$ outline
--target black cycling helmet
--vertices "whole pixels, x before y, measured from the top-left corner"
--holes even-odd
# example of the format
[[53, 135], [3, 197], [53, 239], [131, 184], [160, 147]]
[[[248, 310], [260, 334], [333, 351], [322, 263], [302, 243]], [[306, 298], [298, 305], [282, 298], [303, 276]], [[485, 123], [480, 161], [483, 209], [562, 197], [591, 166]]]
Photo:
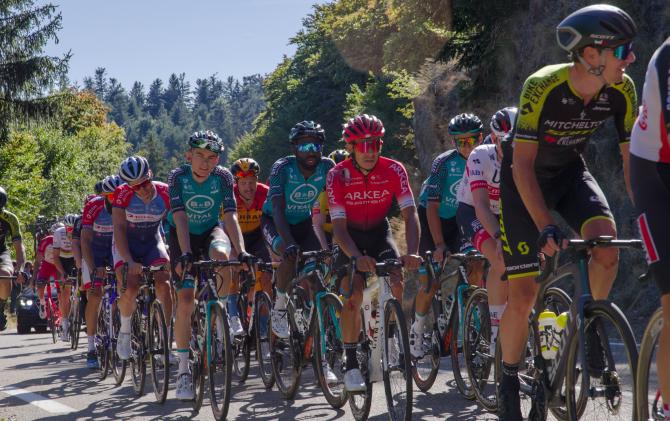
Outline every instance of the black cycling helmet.
[[5, 206], [7, 202], [7, 194], [4, 188], [0, 186], [0, 210], [2, 210]]
[[615, 6], [604, 4], [598, 4], [582, 8], [574, 12], [560, 22], [557, 28], [557, 40], [560, 47], [569, 52], [575, 52], [587, 46], [593, 46], [597, 48], [611, 48], [623, 44], [631, 42], [637, 33], [637, 28], [632, 18], [623, 10]]
[[331, 152], [328, 156], [328, 158], [332, 159], [336, 164], [341, 162], [345, 160], [345, 159], [349, 157], [349, 152], [343, 149], [339, 149]]
[[448, 128], [448, 135], [459, 135], [472, 133], [473, 134], [477, 134], [482, 132], [483, 125], [480, 119], [476, 115], [469, 113], [462, 113], [452, 118], [449, 123]]
[[99, 181], [95, 184], [94, 189], [95, 193], [98, 195], [102, 194], [103, 189], [102, 182], [102, 181], [103, 180]]
[[322, 142], [325, 142], [325, 132], [321, 125], [313, 121], [301, 121], [294, 126], [290, 131], [289, 136], [289, 141], [294, 143], [297, 139], [305, 137], [311, 137], [316, 139]]
[[218, 154], [224, 151], [224, 146], [223, 142], [218, 135], [214, 132], [209, 130], [203, 131], [198, 131], [192, 134], [189, 139], [189, 147], [194, 148], [206, 149]]

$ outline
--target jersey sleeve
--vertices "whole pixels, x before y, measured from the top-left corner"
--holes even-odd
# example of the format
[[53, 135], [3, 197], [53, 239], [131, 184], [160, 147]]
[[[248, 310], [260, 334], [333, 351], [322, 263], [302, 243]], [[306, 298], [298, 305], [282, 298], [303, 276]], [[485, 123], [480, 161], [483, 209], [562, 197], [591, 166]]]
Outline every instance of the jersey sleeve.
[[72, 237], [73, 240], [80, 240], [83, 220], [83, 216], [79, 216], [75, 221], [73, 226]]
[[389, 169], [397, 175], [396, 181], [394, 184], [395, 190], [394, 194], [398, 203], [400, 210], [410, 207], [415, 206], [413, 194], [409, 184], [409, 180], [407, 172], [404, 166], [398, 162], [394, 162], [390, 164]]
[[9, 225], [11, 237], [12, 241], [18, 241], [22, 240], [22, 235], [19, 222], [17, 217], [13, 213], [5, 211], [6, 219]]
[[104, 206], [104, 201], [95, 200], [91, 200], [85, 205], [83, 213], [81, 225], [82, 229], [85, 228], [92, 228], [96, 219]]
[[215, 169], [215, 173], [219, 178], [221, 183], [222, 199], [222, 210], [220, 214], [224, 214], [228, 212], [233, 212], [237, 211], [237, 205], [234, 193], [234, 180], [232, 175], [229, 170], [222, 167], [218, 167]]
[[621, 84], [615, 85], [615, 89], [619, 90], [622, 94], [622, 100], [617, 105], [617, 109], [614, 116], [615, 124], [620, 144], [630, 142], [631, 133], [637, 117], [638, 112], [637, 101], [637, 96], [634, 83], [632, 79], [628, 75], [624, 74], [624, 79]]
[[340, 219], [346, 219], [345, 201], [344, 194], [344, 182], [343, 184], [344, 171], [338, 168], [334, 168], [329, 171], [327, 175], [326, 187], [326, 191], [328, 198], [328, 203], [331, 220]]
[[169, 188], [167, 184], [162, 182], [153, 181], [156, 190], [158, 195], [162, 198], [168, 211], [171, 209], [169, 190]]
[[52, 236], [48, 236], [43, 239], [40, 242], [38, 246], [38, 253], [44, 255], [45, 252], [47, 248], [53, 242], [53, 238]]
[[169, 173], [168, 178], [168, 185], [170, 201], [170, 205], [172, 212], [180, 211], [185, 209], [182, 197], [182, 185], [180, 180], [180, 176], [185, 173], [182, 167], [173, 170]]
[[112, 206], [117, 208], [126, 209], [129, 205], [132, 198], [134, 194], [134, 192], [127, 184], [123, 184], [115, 189], [114, 195], [113, 197]]
[[271, 173], [269, 179], [269, 183], [268, 200], [272, 200], [274, 197], [283, 195], [283, 188], [285, 184], [285, 169], [288, 164], [288, 160], [286, 158], [282, 158], [275, 162], [272, 168]]
[[[482, 148], [475, 148], [469, 156], [466, 167], [467, 178], [469, 185], [462, 188], [468, 188], [472, 191], [482, 188], [487, 188], [488, 184], [485, 175], [485, 163], [487, 162], [488, 158], [486, 149]], [[465, 176], [462, 180], [466, 180]]]
[[514, 142], [524, 142], [537, 143], [539, 140], [540, 120], [545, 102], [549, 94], [555, 86], [561, 82], [560, 71], [555, 71], [555, 66], [548, 66], [540, 70], [527, 78], [522, 89], [519, 104], [519, 111], [515, 128]]
[[425, 182], [425, 193], [427, 201], [441, 201], [442, 197], [443, 185], [447, 178], [441, 176], [442, 170], [447, 159], [441, 155], [433, 161], [430, 174], [428, 178]]

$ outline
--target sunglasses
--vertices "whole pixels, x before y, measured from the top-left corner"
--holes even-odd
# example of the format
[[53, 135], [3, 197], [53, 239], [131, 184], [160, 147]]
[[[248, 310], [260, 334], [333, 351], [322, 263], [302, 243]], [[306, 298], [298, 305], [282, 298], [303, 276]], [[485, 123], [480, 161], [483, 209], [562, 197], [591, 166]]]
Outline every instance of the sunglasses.
[[457, 147], [463, 147], [467, 145], [468, 146], [472, 147], [478, 144], [481, 137], [477, 136], [470, 136], [472, 137], [460, 138], [453, 138], [454, 142], [455, 143]]
[[151, 178], [147, 178], [147, 179], [140, 183], [136, 185], [129, 185], [130, 188], [134, 191], [138, 191], [144, 188], [148, 185], [151, 184]]
[[246, 171], [240, 170], [234, 174], [234, 176], [236, 179], [249, 177], [252, 176], [256, 176], [256, 174], [252, 171]]
[[613, 55], [619, 60], [624, 60], [632, 53], [633, 49], [633, 42], [628, 42], [630, 43], [622, 44], [614, 48], [613, 49]]
[[224, 148], [221, 143], [213, 140], [203, 139], [199, 139], [197, 140], [193, 140], [190, 142], [190, 146], [196, 148], [203, 148], [211, 151], [215, 153], [221, 153]]
[[323, 144], [321, 143], [312, 142], [308, 143], [298, 144], [296, 146], [296, 150], [301, 153], [320, 152], [321, 152], [323, 148]]
[[370, 139], [359, 142], [353, 142], [354, 150], [359, 153], [375, 153], [379, 152], [384, 141], [380, 138], [375, 139]]

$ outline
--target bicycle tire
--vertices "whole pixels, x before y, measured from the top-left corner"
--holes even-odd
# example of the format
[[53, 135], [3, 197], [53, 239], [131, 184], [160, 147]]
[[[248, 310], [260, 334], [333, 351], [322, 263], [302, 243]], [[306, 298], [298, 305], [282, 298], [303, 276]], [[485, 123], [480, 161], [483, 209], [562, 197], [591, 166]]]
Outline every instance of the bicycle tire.
[[350, 408], [353, 416], [356, 421], [360, 421], [367, 420], [371, 407], [373, 392], [372, 383], [370, 380], [369, 366], [370, 362], [371, 351], [369, 347], [369, 341], [364, 330], [365, 322], [362, 309], [360, 315], [362, 321], [361, 326], [359, 345], [356, 353], [359, 366], [366, 384], [366, 390], [362, 393], [351, 394], [347, 393]]
[[141, 306], [139, 303], [131, 317], [131, 356], [130, 360], [131, 370], [131, 379], [135, 393], [138, 397], [143, 395], [146, 382], [146, 367], [144, 333], [142, 330], [142, 323]]
[[99, 361], [99, 379], [103, 380], [107, 377], [109, 370], [109, 362], [110, 358], [109, 353], [109, 344], [107, 320], [106, 320], [104, 311], [99, 311], [96, 326], [96, 336], [95, 340], [97, 357]]
[[[620, 336], [628, 362], [628, 366], [632, 371], [630, 390], [632, 394], [631, 405], [631, 417], [626, 416], [622, 419], [633, 420], [637, 419], [635, 378], [637, 367], [638, 353], [633, 333], [627, 320], [619, 308], [612, 302], [605, 300], [587, 302], [584, 311], [585, 315], [584, 326], [585, 330], [599, 318], [608, 319], [612, 326]], [[573, 335], [571, 343], [567, 344], [568, 348], [567, 366], [576, 368], [567, 370], [565, 379], [566, 389], [566, 401], [568, 420], [576, 420], [583, 416], [587, 409], [587, 404], [592, 401], [595, 408], [595, 400], [585, 393], [579, 393], [579, 399], [575, 399], [577, 382], [576, 377], [581, 374], [580, 391], [589, 390], [588, 394], [591, 394], [590, 376], [584, 376], [584, 371], [578, 368], [581, 364], [578, 335]], [[619, 370], [619, 372], [615, 371], [617, 384], [622, 377], [617, 374], [624, 371]], [[621, 407], [622, 401], [618, 401], [617, 413]], [[600, 419], [591, 417], [587, 415], [588, 419]], [[605, 362], [609, 367], [609, 362]], [[618, 396], [625, 396], [624, 394]]]
[[55, 317], [54, 307], [52, 301], [49, 299], [47, 302], [47, 306], [49, 306], [49, 327], [52, 335], [52, 339], [54, 345], [55, 344], [57, 340], [57, 329]]
[[[211, 406], [214, 418], [218, 421], [222, 421], [226, 418], [229, 407], [231, 395], [232, 363], [232, 352], [229, 331], [228, 319], [220, 301], [211, 306], [210, 319], [208, 329], [207, 360], [210, 391], [210, 398]], [[224, 378], [219, 378], [220, 373]]]
[[664, 322], [662, 308], [658, 308], [651, 317], [645, 329], [640, 348], [637, 369], [637, 396], [638, 420], [663, 420], [663, 413], [662, 402], [659, 402], [659, 393], [655, 391], [653, 401], [650, 406], [649, 397], [649, 382], [651, 379], [651, 365], [656, 362], [653, 359], [658, 343], [661, 330]]
[[[463, 332], [459, 333], [462, 325], [460, 321], [461, 318], [459, 304], [459, 298], [457, 294], [454, 294], [454, 301], [451, 318], [451, 324], [450, 328], [452, 332], [452, 336], [450, 346], [450, 351], [452, 363], [452, 371], [457, 389], [462, 396], [469, 400], [475, 400], [475, 395], [474, 390], [467, 376], [467, 371], [465, 358], [463, 354], [463, 361], [459, 360], [459, 355], [462, 354], [463, 344], [466, 338]], [[463, 309], [469, 297], [478, 287], [473, 286], [469, 286], [463, 293]], [[459, 335], [461, 338], [461, 348], [459, 351]]]
[[[412, 402], [413, 393], [408, 329], [403, 311], [400, 304], [396, 299], [392, 298], [386, 302], [385, 307], [384, 332], [383, 351], [386, 356], [387, 366], [383, 371], [383, 379], [389, 416], [394, 421], [410, 421], [412, 418]], [[389, 362], [389, 356], [395, 358], [389, 348], [394, 344], [399, 346], [397, 359], [398, 363], [398, 368], [402, 377], [402, 381], [398, 383], [398, 389], [399, 393], [396, 395], [391, 384], [391, 365]], [[404, 385], [404, 399], [402, 396], [402, 389]], [[397, 342], [393, 337], [397, 335]]]
[[[77, 350], [80, 336], [81, 328], [81, 319], [80, 306], [81, 302], [78, 296], [71, 299], [70, 319], [71, 317], [69, 329], [70, 329], [69, 335], [70, 337], [70, 350]], [[77, 295], [77, 292], [73, 293]]]
[[[473, 339], [463, 341], [463, 352], [465, 356], [467, 372], [477, 401], [489, 412], [497, 412], [496, 385], [495, 378], [490, 379], [495, 361], [495, 345], [491, 343], [491, 332], [490, 317], [488, 307], [488, 294], [486, 289], [480, 288], [471, 294], [466, 304], [464, 314], [464, 337]], [[492, 385], [493, 391], [489, 390]], [[492, 348], [494, 353], [490, 353]]]
[[116, 346], [118, 334], [120, 327], [120, 311], [117, 305], [112, 305], [110, 310], [112, 315], [112, 332], [111, 343], [109, 347], [110, 359], [116, 386], [120, 386], [124, 380], [127, 367], [127, 361], [120, 359], [116, 351]]
[[[287, 400], [293, 400], [297, 391], [302, 370], [302, 348], [298, 330], [295, 320], [295, 309], [292, 301], [288, 301], [287, 312], [289, 331], [289, 337], [286, 339], [278, 339], [272, 343], [275, 345], [272, 354], [272, 363], [276, 384], [283, 398]], [[284, 366], [288, 367], [286, 370]]]
[[[430, 326], [429, 332], [431, 343], [431, 347], [428, 353], [425, 354], [423, 358], [419, 359], [412, 358], [412, 376], [415, 384], [423, 393], [428, 392], [436, 380], [440, 364], [440, 354], [439, 341], [441, 341], [440, 334], [437, 324], [437, 318], [440, 313], [440, 305], [434, 297], [430, 303], [429, 309], [425, 316], [426, 324]], [[414, 323], [415, 309], [415, 303], [413, 306], [411, 323]], [[425, 362], [426, 369], [419, 368], [423, 366]], [[424, 341], [427, 335], [424, 331]], [[422, 374], [427, 371], [427, 375]]]
[[189, 359], [190, 370], [192, 377], [194, 392], [193, 408], [196, 412], [200, 410], [204, 401], [205, 379], [205, 372], [206, 366], [204, 357], [206, 344], [200, 340], [205, 338], [206, 333], [203, 327], [203, 322], [206, 316], [204, 308], [205, 303], [199, 301], [192, 315], [191, 324], [190, 354]]
[[254, 325], [256, 344], [256, 356], [259, 366], [260, 375], [264, 385], [267, 389], [271, 389], [275, 383], [274, 372], [272, 368], [271, 355], [272, 342], [271, 325], [271, 317], [272, 303], [268, 295], [263, 290], [255, 293]]
[[[315, 363], [317, 379], [326, 400], [334, 409], [340, 409], [347, 401], [347, 396], [344, 390], [343, 380], [344, 370], [344, 345], [341, 336], [341, 330], [339, 316], [342, 310], [342, 304], [340, 300], [335, 294], [328, 293], [320, 298], [320, 304], [322, 311], [321, 321], [313, 324], [314, 351], [313, 356]], [[338, 382], [333, 385], [328, 384], [322, 369], [324, 361], [338, 378]]]
[[170, 376], [170, 369], [168, 335], [166, 321], [162, 306], [158, 300], [154, 300], [151, 305], [148, 336], [148, 352], [150, 361], [151, 375], [156, 401], [161, 404], [165, 402], [167, 395]]
[[233, 361], [233, 371], [240, 384], [244, 383], [248, 377], [250, 369], [250, 344], [248, 334], [249, 321], [247, 315], [248, 301], [247, 303], [246, 294], [238, 294], [238, 300], [237, 304], [239, 313], [240, 322], [244, 332], [242, 336], [235, 337], [232, 341]]

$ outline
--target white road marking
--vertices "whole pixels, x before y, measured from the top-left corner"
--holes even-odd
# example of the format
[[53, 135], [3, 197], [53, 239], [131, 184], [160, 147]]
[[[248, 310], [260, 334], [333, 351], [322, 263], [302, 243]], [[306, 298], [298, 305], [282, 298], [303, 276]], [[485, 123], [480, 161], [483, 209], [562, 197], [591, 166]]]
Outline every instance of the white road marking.
[[11, 396], [14, 396], [26, 402], [50, 413], [57, 414], [65, 414], [73, 412], [77, 412], [77, 410], [66, 405], [59, 403], [52, 399], [50, 399], [24, 389], [16, 388], [9, 386], [0, 386], [0, 392], [4, 393]]

